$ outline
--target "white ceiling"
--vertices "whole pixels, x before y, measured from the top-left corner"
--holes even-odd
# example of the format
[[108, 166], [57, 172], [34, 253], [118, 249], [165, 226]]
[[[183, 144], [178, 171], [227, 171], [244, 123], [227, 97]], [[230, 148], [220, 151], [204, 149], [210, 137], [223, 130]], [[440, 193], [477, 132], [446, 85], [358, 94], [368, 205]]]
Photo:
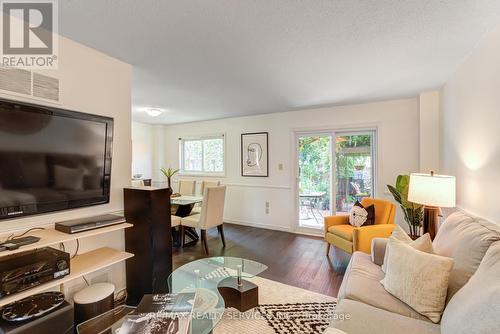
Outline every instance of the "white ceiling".
[[[441, 87], [487, 31], [500, 22], [500, 1], [495, 0], [206, 0], [156, 1], [152, 0], [65, 0], [59, 2], [60, 30], [63, 35], [134, 65], [133, 92], [133, 120], [150, 123], [176, 123], [264, 113], [279, 112], [316, 106], [340, 104], [413, 96], [424, 90]], [[161, 107], [169, 111], [154, 119], [139, 110], [144, 107]]]

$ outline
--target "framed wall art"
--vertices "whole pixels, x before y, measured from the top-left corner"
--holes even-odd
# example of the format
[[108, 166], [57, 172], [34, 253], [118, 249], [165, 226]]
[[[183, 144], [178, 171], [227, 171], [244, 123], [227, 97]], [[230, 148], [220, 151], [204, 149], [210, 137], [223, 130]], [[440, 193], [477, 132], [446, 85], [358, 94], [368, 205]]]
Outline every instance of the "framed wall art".
[[241, 164], [242, 176], [253, 177], [269, 177], [269, 167], [268, 136], [268, 132], [260, 132], [258, 133], [245, 133], [241, 135]]

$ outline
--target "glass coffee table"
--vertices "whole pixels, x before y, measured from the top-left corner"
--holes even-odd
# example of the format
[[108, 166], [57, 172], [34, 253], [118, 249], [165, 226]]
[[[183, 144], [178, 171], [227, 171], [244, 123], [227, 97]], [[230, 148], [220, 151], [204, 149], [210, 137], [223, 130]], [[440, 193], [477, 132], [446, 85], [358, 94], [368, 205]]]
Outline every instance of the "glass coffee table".
[[192, 333], [207, 334], [211, 332], [222, 318], [225, 307], [234, 305], [226, 305], [225, 298], [221, 294], [220, 285], [224, 282], [233, 281], [237, 286], [238, 278], [238, 273], [241, 272], [240, 279], [247, 283], [244, 279], [253, 277], [261, 273], [268, 268], [266, 265], [250, 260], [233, 257], [211, 257], [190, 262], [176, 269], [169, 277], [168, 282], [169, 288], [172, 293], [187, 292], [196, 292], [196, 297], [191, 324]]
[[[196, 292], [196, 299], [191, 320], [190, 333], [195, 334], [210, 334], [222, 317], [226, 307], [246, 307], [238, 303], [238, 296], [241, 291], [250, 297], [250, 304], [246, 303], [247, 309], [256, 300], [251, 298], [257, 294], [256, 286], [244, 278], [252, 278], [267, 269], [266, 265], [250, 260], [233, 257], [211, 257], [190, 262], [176, 269], [167, 279], [170, 293], [191, 292]], [[96, 333], [115, 334], [119, 333], [119, 329], [125, 317], [133, 311], [135, 307], [125, 306], [121, 306], [78, 325], [77, 330], [78, 334]]]

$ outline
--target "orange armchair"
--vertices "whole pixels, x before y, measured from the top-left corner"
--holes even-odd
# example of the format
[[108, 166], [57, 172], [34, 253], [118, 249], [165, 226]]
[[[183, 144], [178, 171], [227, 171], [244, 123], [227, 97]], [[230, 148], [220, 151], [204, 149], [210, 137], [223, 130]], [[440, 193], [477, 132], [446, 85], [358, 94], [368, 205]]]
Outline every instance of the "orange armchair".
[[352, 253], [356, 251], [360, 251], [371, 254], [371, 242], [373, 238], [382, 237], [388, 238], [391, 234], [395, 226], [394, 222], [396, 206], [389, 201], [379, 199], [375, 199], [366, 197], [360, 202], [365, 207], [373, 204], [375, 207], [375, 220], [374, 225], [355, 227], [349, 224], [349, 216], [345, 215], [329, 216], [324, 218], [324, 226], [325, 240], [327, 244], [327, 257], [329, 254], [331, 244], [332, 244], [348, 253]]

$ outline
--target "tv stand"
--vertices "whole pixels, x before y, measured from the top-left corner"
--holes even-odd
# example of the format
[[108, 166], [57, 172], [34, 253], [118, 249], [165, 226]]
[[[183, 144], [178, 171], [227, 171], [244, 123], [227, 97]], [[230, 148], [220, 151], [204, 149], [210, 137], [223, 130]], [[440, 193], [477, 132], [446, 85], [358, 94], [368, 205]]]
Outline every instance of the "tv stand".
[[[91, 251], [77, 255], [71, 259], [71, 270], [70, 274], [60, 279], [54, 280], [21, 292], [10, 295], [0, 299], [0, 307], [10, 303], [57, 286], [67, 282], [123, 261], [134, 256], [134, 254], [107, 247], [102, 247]], [[56, 245], [60, 243], [67, 242], [99, 235], [129, 228], [134, 225], [126, 223], [124, 217], [122, 222], [118, 224], [97, 229], [71, 234], [67, 234], [56, 230], [51, 226], [47, 226], [42, 230], [31, 231], [29, 235], [41, 238], [38, 242], [23, 246], [17, 249], [0, 252], [0, 256], [6, 256], [29, 250]], [[6, 240], [12, 232], [0, 234], [0, 240]]]

